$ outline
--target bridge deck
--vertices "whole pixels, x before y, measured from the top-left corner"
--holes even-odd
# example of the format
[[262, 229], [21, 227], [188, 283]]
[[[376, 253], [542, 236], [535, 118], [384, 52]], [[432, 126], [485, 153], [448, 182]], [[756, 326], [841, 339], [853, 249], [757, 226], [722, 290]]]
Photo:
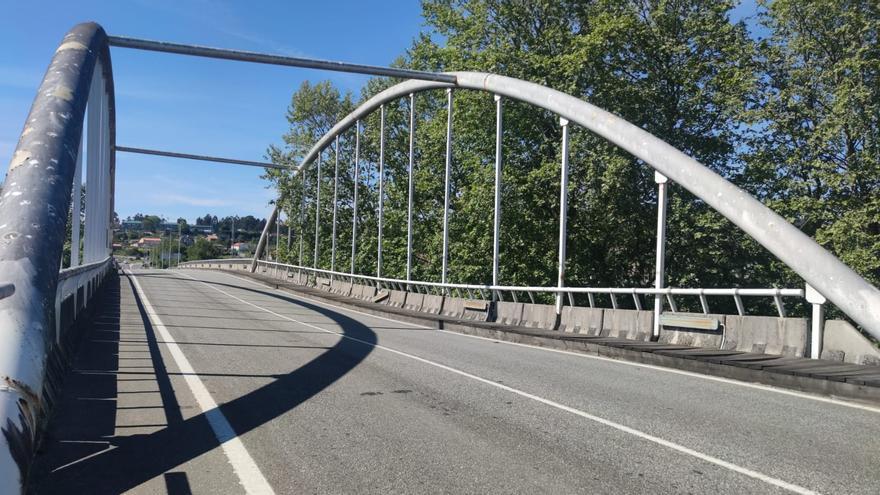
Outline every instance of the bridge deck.
[[109, 284], [101, 312], [87, 330], [73, 371], [67, 380], [32, 477], [32, 488], [40, 493], [187, 493], [233, 493], [270, 487], [276, 492], [504, 492], [508, 493], [561, 492], [645, 493], [688, 492], [756, 493], [777, 491], [780, 487], [795, 491], [872, 493], [880, 483], [875, 457], [880, 448], [880, 409], [671, 370], [480, 339], [369, 315], [267, 288], [256, 282], [217, 272], [138, 271]]

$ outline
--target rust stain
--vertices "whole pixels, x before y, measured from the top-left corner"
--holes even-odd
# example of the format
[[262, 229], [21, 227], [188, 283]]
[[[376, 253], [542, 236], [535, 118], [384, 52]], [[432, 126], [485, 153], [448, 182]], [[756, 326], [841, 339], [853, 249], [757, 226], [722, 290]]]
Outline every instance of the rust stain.
[[22, 483], [26, 480], [29, 464], [34, 452], [36, 444], [37, 420], [41, 411], [42, 404], [37, 394], [25, 384], [8, 376], [4, 377], [5, 389], [0, 391], [15, 392], [21, 395], [18, 401], [19, 414], [18, 425], [14, 423], [11, 417], [7, 418], [6, 425], [0, 426], [0, 429], [9, 447], [10, 454], [17, 465], [20, 473], [20, 479]]

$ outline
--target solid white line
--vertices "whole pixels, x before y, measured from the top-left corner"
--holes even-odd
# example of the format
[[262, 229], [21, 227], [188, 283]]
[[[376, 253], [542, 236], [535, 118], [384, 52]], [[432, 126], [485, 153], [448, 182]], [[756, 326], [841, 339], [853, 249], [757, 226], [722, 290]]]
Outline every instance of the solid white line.
[[319, 330], [405, 357], [479, 382], [535, 401], [589, 420], [704, 461], [769, 484], [799, 494], [816, 494], [817, 492], [805, 488], [732, 463], [624, 425], [588, 413], [583, 411], [464, 371], [408, 353], [346, 335], [311, 324], [297, 320], [245, 300], [185, 273], [181, 274], [231, 298], [243, 303], [262, 310], [277, 317], [308, 327]]
[[135, 275], [129, 270], [124, 270], [130, 277], [151, 322], [161, 336], [197, 402], [209, 423], [240, 483], [248, 494], [263, 494], [270, 495], [275, 493], [224, 415], [182, 351], [153, 308]]
[[307, 300], [316, 304], [346, 312], [358, 314], [387, 321], [423, 329], [428, 329], [454, 336], [481, 340], [508, 345], [596, 360], [622, 365], [647, 369], [738, 386], [845, 407], [876, 413], [880, 413], [880, 408], [868, 405], [817, 395], [755, 383], [740, 381], [732, 379], [643, 363], [634, 362], [577, 352], [501, 340], [434, 328], [368, 313], [340, 306], [299, 294], [295, 294], [275, 288], [257, 281], [224, 272], [218, 272], [223, 274], [257, 286], [263, 287], [288, 296]]

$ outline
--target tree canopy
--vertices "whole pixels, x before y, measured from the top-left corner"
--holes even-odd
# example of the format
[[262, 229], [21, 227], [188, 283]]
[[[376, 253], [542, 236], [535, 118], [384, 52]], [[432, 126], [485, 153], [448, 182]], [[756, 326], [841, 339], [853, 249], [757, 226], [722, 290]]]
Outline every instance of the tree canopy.
[[[731, 21], [732, 0], [533, 0], [424, 0], [425, 29], [396, 65], [434, 71], [470, 70], [492, 72], [535, 82], [587, 100], [654, 134], [750, 192], [814, 238], [873, 283], [880, 284], [880, 55], [877, 42], [880, 6], [872, 1], [782, 0], [761, 4], [755, 14], [767, 37], [754, 36], [744, 21]], [[653, 281], [656, 216], [656, 187], [650, 167], [584, 129], [574, 128], [571, 138], [567, 283], [574, 286], [648, 286]], [[561, 131], [558, 118], [534, 107], [504, 100], [501, 278], [505, 285], [547, 285], [555, 282], [558, 224]], [[667, 255], [667, 284], [696, 287], [745, 287], [800, 286], [803, 282], [743, 232], [674, 183], [670, 188]], [[490, 93], [455, 91], [449, 280], [483, 284], [491, 279], [495, 111]], [[413, 278], [439, 280], [442, 246], [443, 182], [446, 122], [445, 95], [439, 91], [416, 94], [414, 250]], [[305, 246], [284, 253], [291, 262], [313, 263], [316, 187], [321, 189], [319, 266], [329, 269], [335, 153], [333, 145], [322, 154], [320, 183], [312, 165], [304, 179], [273, 170], [266, 174], [279, 187], [281, 205]], [[405, 276], [409, 101], [386, 104], [384, 276]], [[297, 165], [316, 141], [357, 104], [355, 98], [326, 83], [303, 84], [293, 95], [287, 116], [291, 127], [281, 143], [266, 152], [275, 162]], [[359, 145], [360, 163], [356, 272], [376, 272], [379, 117], [377, 112], [364, 119]], [[351, 252], [354, 134], [351, 128], [339, 140], [339, 176], [336, 268], [346, 270]], [[357, 101], [364, 101], [397, 81], [377, 77], [365, 84]]]

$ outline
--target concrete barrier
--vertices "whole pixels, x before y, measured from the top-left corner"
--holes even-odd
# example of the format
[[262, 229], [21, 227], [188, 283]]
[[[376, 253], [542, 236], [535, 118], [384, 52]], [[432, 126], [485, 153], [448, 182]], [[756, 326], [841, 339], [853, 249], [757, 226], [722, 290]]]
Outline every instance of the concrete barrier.
[[856, 364], [880, 366], [880, 352], [869, 339], [862, 335], [859, 331], [846, 321], [840, 320], [826, 320], [824, 328], [821, 358], [841, 361]]
[[331, 291], [331, 281], [329, 278], [321, 277], [316, 277], [316, 288], [327, 291]]
[[421, 293], [409, 292], [407, 296], [403, 307], [406, 309], [416, 311], [421, 311], [424, 301], [424, 297], [425, 295]]
[[603, 319], [601, 335], [605, 337], [612, 337], [643, 341], [649, 341], [652, 333], [653, 315], [653, 311], [635, 310], [611, 309], [605, 309], [603, 312]]
[[548, 330], [552, 330], [556, 329], [557, 323], [556, 305], [539, 304], [523, 303], [522, 317], [520, 325], [531, 328], [539, 328]]
[[482, 300], [475, 300], [453, 297], [446, 297], [440, 314], [453, 317], [481, 321], [486, 321], [488, 318], [488, 301]]
[[424, 295], [421, 311], [433, 314], [440, 314], [443, 308], [444, 302], [444, 296], [438, 295], [429, 295]]
[[727, 315], [725, 319], [724, 333], [722, 349], [778, 355], [804, 357], [808, 340], [808, 320], [801, 318], [783, 318], [764, 316], [749, 316]]
[[575, 307], [567, 306], [563, 308], [561, 316], [559, 330], [564, 332], [584, 334], [594, 336], [600, 336], [602, 331], [603, 309], [601, 308]]
[[368, 300], [373, 298], [376, 294], [376, 288], [372, 286], [368, 286], [359, 284], [354, 284], [351, 291], [351, 295], [359, 299], [363, 299]]
[[407, 296], [407, 292], [398, 290], [389, 290], [389, 297], [383, 300], [382, 303], [393, 307], [402, 308], [406, 302]]
[[352, 287], [350, 282], [337, 279], [331, 282], [331, 290], [335, 293], [346, 296], [350, 296]]
[[664, 315], [673, 315], [682, 317], [686, 320], [689, 317], [712, 320], [718, 320], [719, 326], [717, 330], [705, 330], [683, 326], [662, 325], [662, 315], [661, 317], [661, 327], [660, 331], [659, 342], [666, 344], [700, 347], [716, 349], [720, 349], [724, 335], [724, 329], [725, 315], [716, 314], [688, 313], [664, 313]]
[[518, 326], [522, 323], [523, 309], [523, 303], [498, 301], [494, 303], [495, 311], [495, 317], [494, 321], [505, 325]]

